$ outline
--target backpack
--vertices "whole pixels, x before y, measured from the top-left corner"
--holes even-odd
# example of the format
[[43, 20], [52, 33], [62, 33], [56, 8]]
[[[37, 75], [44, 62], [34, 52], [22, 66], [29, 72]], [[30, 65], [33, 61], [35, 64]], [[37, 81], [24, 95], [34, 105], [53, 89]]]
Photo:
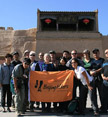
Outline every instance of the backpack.
[[77, 112], [79, 101], [78, 97], [76, 98], [71, 101], [70, 102], [68, 106], [68, 113], [73, 114], [76, 110]]

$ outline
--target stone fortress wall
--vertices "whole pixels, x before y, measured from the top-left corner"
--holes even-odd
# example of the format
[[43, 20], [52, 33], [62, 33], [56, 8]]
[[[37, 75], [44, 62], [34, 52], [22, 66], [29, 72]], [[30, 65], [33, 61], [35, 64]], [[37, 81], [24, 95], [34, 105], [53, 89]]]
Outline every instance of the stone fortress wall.
[[95, 32], [97, 33], [83, 32], [58, 32], [50, 32], [46, 31], [42, 32], [38, 32], [36, 28], [32, 28], [27, 30], [13, 30], [13, 28], [12, 27], [8, 27], [6, 30], [5, 27], [0, 27], [0, 57], [1, 63], [4, 58], [5, 54], [7, 53], [11, 53], [15, 51], [17, 51], [20, 53], [20, 57], [22, 58], [24, 51], [28, 49], [28, 50], [32, 51], [30, 50], [36, 51], [37, 55], [40, 52], [47, 52], [50, 50], [54, 50], [58, 53], [60, 53], [64, 50], [68, 50], [71, 52], [72, 49], [76, 49], [80, 54], [84, 49], [88, 49], [91, 51], [95, 48], [99, 48], [101, 53], [101, 56], [104, 57], [104, 51], [107, 47], [108, 49], [108, 36], [103, 36], [102, 34]]
[[[37, 33], [36, 42], [39, 44], [36, 47], [36, 52], [39, 53], [39, 51], [45, 52], [49, 52], [48, 51], [53, 49], [54, 50], [59, 53], [62, 52], [64, 51], [62, 50], [67, 50], [71, 52], [74, 48], [75, 49], [81, 54], [84, 49], [88, 49], [92, 52], [92, 51], [94, 48], [98, 48], [100, 51], [102, 57], [106, 57], [104, 55], [104, 51], [107, 47], [108, 49], [108, 36], [101, 36], [103, 35], [97, 32], [67, 32], [63, 31], [65, 32], [61, 32], [57, 31], [59, 32], [39, 32]], [[92, 53], [91, 54], [92, 57]]]
[[38, 29], [34, 28], [26, 30], [15, 30], [11, 27], [7, 27], [7, 29], [4, 28], [6, 27], [0, 27], [0, 58], [1, 60], [4, 59], [5, 54], [7, 53], [11, 53], [15, 51], [18, 51], [20, 54], [21, 59], [23, 55], [23, 53], [24, 51], [28, 49], [28, 50], [32, 50], [36, 51], [36, 30]]

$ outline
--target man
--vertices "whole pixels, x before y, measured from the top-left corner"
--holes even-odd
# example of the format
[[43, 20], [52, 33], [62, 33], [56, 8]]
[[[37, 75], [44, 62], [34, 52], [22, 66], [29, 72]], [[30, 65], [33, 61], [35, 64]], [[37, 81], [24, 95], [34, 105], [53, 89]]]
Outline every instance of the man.
[[[33, 51], [31, 51], [29, 55], [29, 57], [31, 61], [30, 67], [31, 71], [40, 71], [40, 68], [38, 63], [35, 59], [36, 57], [36, 53]], [[35, 102], [31, 101], [30, 104], [30, 111], [34, 112], [32, 111], [34, 111], [33, 107], [35, 106], [33, 106]], [[39, 107], [39, 102], [36, 102], [36, 105], [38, 109]]]
[[25, 98], [25, 87], [24, 80], [27, 79], [28, 79], [29, 75], [29, 70], [30, 72], [29, 66], [31, 62], [32, 61], [28, 58], [24, 58], [22, 64], [20, 64], [16, 66], [15, 67], [13, 71], [12, 72], [12, 76], [14, 80], [14, 84], [16, 95], [16, 110], [18, 115], [24, 114], [25, 112], [25, 106], [24, 102]]
[[69, 51], [65, 50], [63, 52], [63, 57], [65, 57], [67, 61], [70, 59], [70, 55]]
[[12, 59], [12, 55], [10, 54], [6, 54], [5, 59], [5, 64], [4, 62], [1, 66], [0, 64], [0, 80], [1, 94], [1, 104], [3, 108], [3, 112], [5, 112], [5, 99], [7, 93], [7, 111], [11, 112], [10, 108], [11, 106], [12, 94], [10, 90], [10, 84], [11, 76], [13, 68], [13, 65], [11, 63]]
[[[17, 64], [21, 64], [22, 63], [19, 59], [19, 53], [16, 51], [14, 52], [13, 52], [12, 56], [13, 54], [13, 59], [12, 63], [14, 66], [14, 68]], [[15, 96], [14, 87], [13, 78], [11, 78], [10, 87], [11, 85], [12, 98], [12, 105], [14, 109], [15, 107]]]
[[56, 52], [52, 50], [50, 51], [49, 52], [51, 60], [51, 63], [53, 63], [55, 68], [57, 68], [57, 67], [59, 63], [57, 59], [56, 58]]
[[13, 52], [12, 56], [13, 54], [13, 59], [12, 63], [15, 67], [18, 63], [19, 64], [23, 63], [19, 60], [19, 53], [17, 51]]
[[78, 53], [77, 55], [77, 50], [72, 50], [71, 55], [71, 59], [67, 62], [66, 66], [72, 69], [72, 65], [71, 62], [73, 58], [77, 58], [81, 66], [84, 66], [84, 64], [82, 60], [78, 59], [78, 55], [77, 57]]
[[38, 62], [40, 69], [41, 72], [42, 70], [42, 64], [44, 64], [44, 53], [40, 52], [38, 56], [39, 59]]
[[102, 87], [102, 102], [101, 113], [105, 113], [106, 114], [107, 113], [108, 103], [108, 49], [106, 49], [105, 52], [106, 60], [103, 64], [102, 70], [101, 71], [101, 75], [103, 80]]
[[99, 49], [95, 48], [97, 49], [95, 49], [92, 51], [94, 59], [94, 60], [91, 67], [92, 67], [92, 71], [90, 71], [90, 74], [94, 77], [93, 82], [94, 87], [92, 88], [94, 88], [94, 92], [95, 102], [97, 104], [94, 104], [98, 106], [97, 101], [97, 88], [98, 90], [101, 104], [102, 104], [102, 79], [101, 75], [102, 65], [104, 61], [104, 59], [100, 57], [100, 53]]

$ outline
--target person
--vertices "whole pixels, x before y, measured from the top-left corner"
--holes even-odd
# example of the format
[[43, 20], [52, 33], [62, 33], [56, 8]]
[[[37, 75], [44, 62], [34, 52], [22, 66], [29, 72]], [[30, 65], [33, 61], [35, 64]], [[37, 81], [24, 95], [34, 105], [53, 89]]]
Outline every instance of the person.
[[[38, 61], [35, 60], [36, 54], [34, 51], [31, 51], [29, 55], [29, 57], [31, 61], [30, 67], [31, 71], [40, 71], [40, 67], [39, 66]], [[33, 113], [34, 109], [34, 104], [35, 102], [31, 101], [30, 102], [30, 111], [32, 111]], [[36, 104], [37, 108], [39, 108], [39, 102], [36, 102]]]
[[40, 71], [42, 71], [42, 65], [44, 62], [44, 53], [40, 52], [38, 55], [39, 61], [38, 59], [39, 68], [40, 66]]
[[[60, 64], [59, 64], [57, 69], [59, 70], [57, 71], [63, 71], [68, 69], [70, 68], [66, 66], [67, 61], [65, 57], [61, 57], [60, 60]], [[57, 111], [64, 112], [64, 114], [67, 110], [68, 104], [70, 102], [66, 101], [68, 102], [59, 102], [59, 110]]]
[[12, 63], [15, 67], [18, 63], [19, 64], [23, 63], [19, 60], [19, 53], [17, 51], [13, 52], [12, 56], [13, 54], [13, 59]]
[[[70, 70], [74, 70], [74, 68], [72, 66], [71, 62], [73, 58], [77, 58], [77, 60], [78, 60], [80, 65], [83, 67], [84, 65], [83, 61], [79, 59], [78, 58], [77, 50], [72, 50], [71, 55], [72, 58], [66, 63], [66, 66], [70, 68]], [[80, 80], [79, 80], [75, 78], [74, 77], [74, 81], [73, 94], [73, 98], [76, 98], [77, 94], [76, 93], [77, 87], [80, 87], [81, 84]], [[80, 92], [80, 88], [79, 89], [79, 94]]]
[[82, 65], [81, 67], [77, 58], [73, 58], [71, 64], [72, 62], [72, 67], [74, 68], [75, 76], [77, 77], [74, 77], [81, 81], [80, 89], [79, 102], [79, 114], [84, 115], [85, 113], [84, 114], [85, 108], [85, 102], [83, 101], [85, 101], [87, 97], [87, 93], [89, 89], [90, 98], [92, 103], [92, 104], [94, 112], [94, 115], [98, 115], [97, 108], [94, 101], [94, 97], [93, 92], [94, 94], [93, 90], [93, 86], [91, 85], [93, 85], [92, 80], [93, 82], [93, 77], [91, 77], [85, 69], [84, 67], [83, 69]]
[[83, 61], [80, 59], [78, 59], [78, 55], [77, 50], [75, 50], [75, 49], [71, 51], [71, 59], [68, 61], [67, 62], [66, 66], [72, 69], [73, 69], [72, 66], [71, 62], [73, 58], [77, 58], [81, 66], [83, 67], [84, 65]]
[[29, 58], [24, 58], [22, 64], [19, 64], [15, 66], [12, 72], [12, 76], [14, 80], [14, 84], [16, 95], [16, 109], [17, 115], [20, 115], [25, 113], [25, 107], [26, 109], [25, 104], [25, 88], [24, 79], [28, 79], [29, 75], [30, 68], [29, 70], [29, 68], [31, 61]]
[[97, 100], [97, 89], [98, 89], [100, 101], [101, 105], [102, 105], [102, 85], [103, 79], [102, 81], [101, 73], [102, 65], [104, 61], [104, 59], [100, 57], [100, 53], [99, 49], [95, 48], [92, 52], [93, 54], [94, 60], [92, 64], [92, 71], [91, 69], [90, 73], [94, 78], [93, 77], [94, 88], [93, 86], [94, 90], [95, 101], [98, 107]]
[[92, 70], [92, 64], [94, 60], [94, 59], [90, 57], [90, 51], [87, 49], [86, 48], [83, 52], [83, 56], [84, 58], [83, 59], [84, 67], [89, 74], [90, 74], [91, 68]]
[[[90, 76], [90, 72], [92, 69], [92, 64], [94, 59], [90, 57], [90, 51], [87, 49], [86, 48], [83, 52], [83, 56], [84, 58], [83, 59], [84, 67]], [[86, 107], [86, 100], [84, 100], [85, 104], [85, 109]], [[85, 97], [85, 99], [86, 99], [86, 98]]]
[[[55, 71], [55, 68], [53, 64], [51, 63], [50, 62], [50, 57], [49, 53], [45, 53], [44, 56], [44, 64], [42, 66], [42, 71]], [[47, 103], [46, 102], [42, 102], [42, 111], [44, 112], [45, 111], [50, 112], [51, 110], [51, 102], [47, 102]], [[46, 105], [47, 104], [47, 107], [45, 107], [45, 103]]]
[[29, 58], [29, 55], [30, 51], [29, 50], [25, 50], [24, 53], [24, 58]]
[[102, 102], [101, 113], [104, 114], [102, 113], [107, 114], [108, 104], [108, 49], [106, 49], [105, 52], [106, 59], [103, 64], [101, 72], [102, 80], [103, 78], [102, 89]]
[[56, 58], [56, 52], [54, 50], [50, 50], [49, 52], [51, 60], [51, 63], [54, 64], [55, 68], [57, 68], [59, 63], [59, 62]]
[[3, 112], [6, 112], [5, 107], [6, 106], [5, 103], [6, 93], [7, 95], [7, 111], [10, 112], [11, 112], [10, 108], [11, 106], [12, 94], [10, 88], [10, 83], [12, 71], [14, 67], [11, 63], [12, 59], [12, 55], [8, 53], [8, 54], [5, 55], [5, 63], [1, 64], [0, 67], [0, 80], [1, 94], [1, 105], [3, 108]]
[[60, 60], [60, 62], [58, 66], [58, 71], [63, 71], [68, 69], [70, 68], [66, 66], [67, 61], [65, 57], [61, 57]]
[[65, 57], [67, 61], [70, 59], [70, 55], [69, 51], [65, 50], [63, 52], [63, 57]]
[[[19, 53], [16, 51], [12, 53], [13, 57], [12, 63], [14, 67], [17, 65], [22, 63], [19, 59]], [[13, 78], [11, 78], [10, 84], [12, 95], [12, 105], [14, 109], [15, 107], [15, 96], [14, 85]]]

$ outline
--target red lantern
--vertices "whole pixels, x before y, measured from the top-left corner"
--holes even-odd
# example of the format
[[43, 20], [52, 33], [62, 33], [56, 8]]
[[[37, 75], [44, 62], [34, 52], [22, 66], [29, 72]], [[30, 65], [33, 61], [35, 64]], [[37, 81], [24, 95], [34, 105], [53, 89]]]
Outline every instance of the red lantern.
[[91, 21], [89, 19], [85, 19], [84, 18], [83, 23], [87, 24]]
[[50, 24], [51, 23], [51, 19], [47, 19], [46, 18], [45, 23]]

